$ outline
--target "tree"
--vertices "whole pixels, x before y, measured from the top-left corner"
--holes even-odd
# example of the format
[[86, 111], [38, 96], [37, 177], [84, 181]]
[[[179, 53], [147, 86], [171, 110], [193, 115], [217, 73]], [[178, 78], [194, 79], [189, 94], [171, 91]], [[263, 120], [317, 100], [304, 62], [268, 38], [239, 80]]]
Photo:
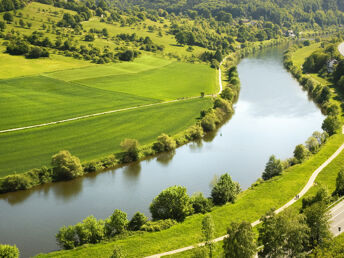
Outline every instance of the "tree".
[[226, 258], [251, 258], [256, 252], [257, 247], [255, 241], [255, 236], [251, 226], [249, 222], [243, 222], [239, 223], [233, 222], [227, 230], [228, 235], [223, 241], [223, 245], [224, 253]]
[[313, 132], [312, 136], [317, 139], [317, 140], [319, 144], [320, 145], [324, 144], [326, 141], [328, 137], [328, 134], [325, 132], [322, 133], [318, 131], [314, 131], [316, 132]]
[[205, 241], [205, 245], [207, 248], [209, 252], [209, 257], [212, 257], [213, 255], [214, 243], [211, 241], [214, 239], [215, 233], [215, 226], [212, 218], [210, 214], [206, 214], [208, 215], [205, 215], [202, 221], [202, 234]]
[[84, 219], [82, 223], [79, 223], [75, 225], [75, 230], [79, 240], [79, 245], [90, 243], [94, 244], [99, 242], [104, 239], [104, 223], [102, 220], [98, 221], [97, 220], [94, 216], [90, 216], [85, 219]]
[[57, 243], [63, 248], [66, 249], [72, 249], [78, 246], [78, 240], [75, 228], [75, 226], [67, 226], [69, 227], [63, 226], [59, 231], [56, 236]]
[[309, 151], [313, 153], [316, 153], [319, 149], [319, 143], [317, 139], [314, 137], [312, 136], [308, 138], [306, 142], [306, 146]]
[[4, 245], [0, 244], [0, 257], [7, 258], [19, 258], [19, 254], [20, 254], [18, 249], [15, 244], [14, 246], [8, 245]]
[[340, 196], [344, 195], [344, 169], [341, 169], [338, 174], [336, 180], [336, 188], [335, 193], [339, 195]]
[[1, 21], [0, 22], [0, 30], [3, 31], [5, 30], [6, 26], [5, 22]]
[[141, 226], [145, 224], [147, 222], [147, 218], [144, 214], [140, 212], [136, 212], [130, 221], [128, 225], [128, 228], [133, 231], [135, 231], [140, 230]]
[[234, 94], [230, 87], [227, 87], [221, 92], [220, 96], [225, 99], [229, 101], [232, 101], [234, 96]]
[[125, 230], [128, 224], [127, 214], [124, 212], [120, 210], [116, 209], [110, 217], [111, 218], [106, 219], [105, 222], [105, 234], [107, 237], [111, 237], [117, 234], [123, 233]]
[[185, 217], [192, 214], [193, 212], [192, 204], [191, 204], [189, 196], [187, 195], [186, 188], [181, 186], [173, 186], [164, 190], [157, 196], [153, 200], [150, 206], [150, 210], [152, 214], [153, 220], [166, 219], [173, 219], [179, 221], [184, 221]]
[[221, 51], [217, 49], [214, 55], [214, 58], [220, 63], [222, 61], [223, 57]]
[[7, 12], [5, 14], [4, 12], [3, 18], [6, 22], [7, 20], [7, 22], [9, 25], [12, 21], [13, 23], [13, 15], [11, 13]]
[[171, 137], [164, 133], [159, 136], [158, 136], [157, 140], [158, 141], [153, 144], [153, 149], [157, 152], [170, 151], [175, 149], [176, 147], [176, 141]]
[[288, 210], [276, 215], [273, 211], [269, 211], [262, 219], [262, 226], [258, 229], [259, 233], [259, 239], [258, 237], [259, 244], [261, 244], [265, 247], [259, 253], [259, 257], [297, 257], [304, 253], [304, 248], [308, 242], [308, 235], [309, 229], [306, 225], [304, 216], [295, 212], [296, 211]]
[[241, 191], [239, 183], [233, 181], [228, 173], [224, 174], [218, 179], [211, 192], [211, 196], [215, 205], [222, 205], [228, 202], [230, 202], [234, 203], [235, 200], [238, 193]]
[[22, 18], [21, 20], [20, 18], [19, 23], [19, 24], [21, 27], [25, 27], [25, 23]]
[[321, 246], [329, 239], [331, 239], [331, 233], [329, 230], [329, 220], [330, 218], [327, 209], [327, 205], [323, 202], [317, 202], [312, 205], [304, 210], [305, 215], [307, 224], [310, 229], [309, 239], [310, 249], [314, 249], [317, 245]]
[[21, 55], [25, 54], [29, 52], [29, 46], [25, 41], [17, 40], [15, 41], [11, 41], [9, 45], [7, 46], [6, 51], [7, 52], [12, 55]]
[[123, 150], [125, 153], [122, 161], [126, 163], [129, 162], [137, 161], [139, 158], [139, 142], [135, 139], [124, 139], [121, 143], [120, 145]]
[[331, 135], [335, 134], [336, 130], [338, 130], [340, 127], [340, 123], [337, 116], [327, 116], [323, 122], [322, 127], [322, 129], [325, 131], [331, 136]]
[[178, 32], [175, 36], [176, 40], [178, 44], [182, 45], [186, 44], [187, 39], [185, 33], [183, 32]]
[[308, 151], [306, 147], [302, 144], [300, 144], [296, 146], [294, 152], [294, 156], [296, 160], [297, 158], [297, 161], [301, 163], [301, 162], [305, 160], [308, 155]]
[[211, 211], [211, 201], [208, 199], [204, 197], [202, 193], [196, 193], [191, 196], [190, 200], [195, 213], [205, 213]]
[[53, 171], [55, 176], [60, 179], [64, 179], [68, 180], [82, 175], [83, 173], [83, 169], [79, 159], [75, 156], [72, 156], [70, 152], [66, 150], [64, 150], [52, 156], [52, 161]]
[[263, 180], [267, 180], [273, 177], [281, 174], [283, 169], [281, 161], [278, 158], [277, 160], [274, 155], [270, 156], [269, 160], [262, 175]]

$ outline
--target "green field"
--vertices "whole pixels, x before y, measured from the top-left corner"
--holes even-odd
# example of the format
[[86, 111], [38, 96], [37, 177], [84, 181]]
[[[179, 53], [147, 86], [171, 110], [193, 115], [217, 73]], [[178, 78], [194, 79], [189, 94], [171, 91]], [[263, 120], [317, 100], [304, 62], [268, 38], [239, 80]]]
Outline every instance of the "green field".
[[82, 161], [96, 159], [120, 151], [120, 142], [125, 138], [137, 138], [141, 144], [147, 144], [152, 142], [162, 133], [175, 134], [194, 124], [199, 116], [200, 110], [207, 109], [211, 106], [211, 98], [198, 98], [196, 99], [183, 101], [116, 113], [50, 126], [9, 133], [0, 134], [0, 140], [1, 144], [0, 153], [0, 177], [17, 172], [23, 172], [29, 169], [50, 164], [52, 154], [64, 149], [68, 150], [75, 155], [81, 158]]

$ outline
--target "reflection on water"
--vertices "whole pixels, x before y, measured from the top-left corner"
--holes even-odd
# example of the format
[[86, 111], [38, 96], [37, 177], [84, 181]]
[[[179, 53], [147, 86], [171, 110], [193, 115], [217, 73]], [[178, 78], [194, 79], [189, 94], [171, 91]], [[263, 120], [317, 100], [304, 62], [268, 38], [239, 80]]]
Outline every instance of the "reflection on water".
[[185, 185], [189, 193], [202, 192], [208, 197], [214, 176], [227, 172], [231, 174], [232, 178], [240, 183], [244, 190], [259, 178], [270, 155], [274, 154], [283, 159], [290, 157], [295, 146], [303, 142], [316, 130], [320, 130], [323, 117], [314, 104], [308, 100], [306, 93], [301, 90], [298, 84], [284, 69], [282, 63], [282, 51], [276, 48], [245, 59], [237, 66], [242, 87], [238, 101], [235, 106], [235, 114], [232, 119], [216, 131], [206, 136], [204, 140], [187, 144], [170, 153], [165, 153], [131, 165], [104, 172], [91, 174], [72, 181], [43, 185], [32, 190], [0, 195], [0, 243], [18, 244], [23, 257], [56, 249], [55, 234], [62, 225], [74, 224], [91, 214], [100, 219], [106, 218], [116, 209], [120, 209], [128, 213], [129, 218], [138, 210], [150, 216], [148, 208], [151, 201], [162, 189], [172, 185]]

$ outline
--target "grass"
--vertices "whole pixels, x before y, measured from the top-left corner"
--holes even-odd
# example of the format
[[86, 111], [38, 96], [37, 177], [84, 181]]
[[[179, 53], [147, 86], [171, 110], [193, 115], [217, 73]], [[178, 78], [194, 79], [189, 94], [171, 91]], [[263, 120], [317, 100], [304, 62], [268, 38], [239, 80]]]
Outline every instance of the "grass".
[[0, 153], [0, 178], [14, 172], [24, 172], [29, 169], [50, 164], [51, 156], [61, 150], [66, 149], [78, 157], [83, 161], [87, 161], [103, 157], [120, 151], [120, 142], [126, 138], [137, 138], [141, 144], [147, 144], [152, 142], [162, 133], [173, 135], [181, 131], [194, 124], [199, 116], [200, 110], [208, 109], [212, 103], [210, 98], [197, 98], [199, 99], [188, 100], [116, 113], [60, 124], [56, 126], [50, 126], [14, 132], [10, 133], [0, 134], [0, 140], [1, 144]]
[[[344, 135], [335, 135], [324, 145], [320, 151], [302, 164], [294, 166], [283, 172], [282, 176], [277, 177], [270, 181], [265, 182], [240, 194], [236, 203], [214, 208], [211, 214], [214, 220], [216, 228], [216, 236], [225, 235], [227, 227], [231, 221], [247, 221], [252, 222], [261, 217], [265, 212], [274, 207], [276, 208], [281, 206], [295, 196], [295, 194], [301, 190], [314, 170], [318, 167], [344, 142]], [[87, 257], [110, 256], [115, 245], [122, 247], [126, 252], [128, 257], [139, 257], [162, 252], [179, 248], [197, 243], [201, 240], [201, 222], [204, 215], [195, 215], [188, 218], [183, 222], [165, 231], [135, 235], [125, 239], [112, 242], [83, 246], [70, 251], [62, 251], [38, 255], [38, 257]], [[328, 173], [329, 168], [320, 173]]]

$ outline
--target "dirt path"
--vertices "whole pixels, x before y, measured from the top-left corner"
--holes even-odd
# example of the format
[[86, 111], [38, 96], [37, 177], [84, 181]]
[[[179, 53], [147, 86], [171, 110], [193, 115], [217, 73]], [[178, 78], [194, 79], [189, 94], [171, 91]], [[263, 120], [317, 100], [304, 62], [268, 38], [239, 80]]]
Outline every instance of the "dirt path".
[[[308, 181], [302, 190], [298, 193], [298, 197], [301, 198], [313, 185], [315, 180], [319, 173], [341, 153], [344, 148], [344, 144], [343, 144], [336, 150], [337, 151], [330, 156], [324, 163], [313, 172]], [[196, 246], [202, 246], [206, 243], [202, 242], [204, 243], [201, 243], [186, 247], [162, 253], [146, 257], [149, 258], [158, 258], [163, 256], [170, 255], [182, 252], [193, 249]], [[276, 214], [281, 212], [293, 204], [299, 199], [293, 198], [288, 202], [284, 205], [275, 211]], [[222, 241], [228, 235], [225, 235], [220, 237], [213, 240], [214, 244], [216, 242]], [[251, 223], [252, 228], [253, 227], [259, 224], [261, 220], [258, 220]], [[344, 126], [342, 129], [342, 133], [344, 133]]]

